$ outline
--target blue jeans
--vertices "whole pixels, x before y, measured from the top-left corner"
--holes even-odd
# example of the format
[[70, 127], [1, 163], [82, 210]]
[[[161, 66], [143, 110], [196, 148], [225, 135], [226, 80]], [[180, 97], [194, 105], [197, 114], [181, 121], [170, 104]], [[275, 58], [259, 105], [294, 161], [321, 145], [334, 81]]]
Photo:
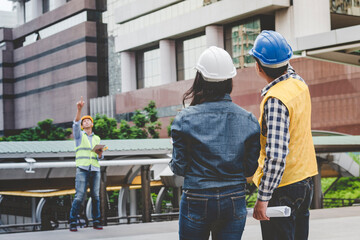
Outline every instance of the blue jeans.
[[88, 171], [78, 168], [76, 170], [75, 189], [76, 191], [75, 196], [70, 213], [70, 217], [69, 222], [72, 223], [76, 223], [80, 208], [84, 198], [87, 192], [87, 184], [89, 183], [90, 187], [90, 191], [92, 200], [92, 217], [94, 222], [100, 222], [100, 198], [99, 194], [100, 186], [100, 179], [101, 173], [96, 171]]
[[245, 224], [247, 215], [245, 199], [245, 185], [237, 186], [214, 189], [192, 190], [185, 190], [183, 193], [180, 206], [179, 227], [179, 237], [183, 240], [197, 240], [208, 239], [211, 231], [213, 240], [223, 239], [226, 240], [237, 240], [241, 239]]
[[284, 218], [270, 218], [270, 221], [261, 221], [262, 236], [264, 240], [307, 240], [309, 231], [309, 210], [313, 194], [313, 183], [311, 178], [307, 178], [307, 179], [282, 187], [276, 189], [273, 194], [268, 206], [289, 206], [291, 209], [291, 216]]

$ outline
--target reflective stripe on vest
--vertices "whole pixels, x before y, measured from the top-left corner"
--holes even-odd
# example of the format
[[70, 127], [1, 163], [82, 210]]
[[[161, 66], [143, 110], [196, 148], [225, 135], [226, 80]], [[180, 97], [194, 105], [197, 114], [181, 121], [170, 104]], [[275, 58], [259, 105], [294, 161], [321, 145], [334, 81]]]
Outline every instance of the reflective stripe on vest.
[[[77, 147], [75, 148], [76, 156], [75, 161], [76, 159], [76, 166], [87, 166], [92, 165], [99, 168], [100, 166], [97, 157], [98, 156], [95, 152], [91, 151], [92, 149], [86, 133], [83, 133], [81, 141], [81, 144]], [[100, 143], [100, 139], [97, 135], [93, 135], [92, 138], [92, 146], [94, 146]]]
[[81, 150], [90, 150], [91, 151], [93, 149], [89, 148], [77, 148], [76, 151], [77, 152]]

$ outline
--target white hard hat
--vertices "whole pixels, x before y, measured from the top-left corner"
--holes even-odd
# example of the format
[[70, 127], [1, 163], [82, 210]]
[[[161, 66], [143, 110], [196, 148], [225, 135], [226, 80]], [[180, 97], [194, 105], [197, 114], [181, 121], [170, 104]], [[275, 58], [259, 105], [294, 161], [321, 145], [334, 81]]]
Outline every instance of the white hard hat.
[[195, 67], [196, 70], [200, 72], [205, 81], [214, 82], [220, 82], [234, 77], [237, 73], [231, 57], [224, 49], [218, 47], [212, 46], [207, 49], [201, 54]]

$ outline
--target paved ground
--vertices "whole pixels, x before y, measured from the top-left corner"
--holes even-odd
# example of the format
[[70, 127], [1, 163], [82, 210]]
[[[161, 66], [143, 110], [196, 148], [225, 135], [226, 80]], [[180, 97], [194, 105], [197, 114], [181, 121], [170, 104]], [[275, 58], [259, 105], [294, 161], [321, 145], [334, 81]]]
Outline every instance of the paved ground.
[[[163, 222], [146, 223], [125, 225], [107, 226], [101, 231], [90, 228], [82, 229], [74, 233], [67, 230], [45, 231], [23, 233], [5, 234], [0, 234], [0, 240], [78, 240], [82, 239], [91, 240], [163, 240], [179, 239], [177, 234], [178, 228], [177, 221]], [[332, 209], [311, 210], [310, 233], [309, 240], [360, 240], [360, 206], [356, 207], [351, 207]], [[260, 226], [259, 222], [251, 218], [248, 218], [243, 237], [244, 240], [261, 240]]]

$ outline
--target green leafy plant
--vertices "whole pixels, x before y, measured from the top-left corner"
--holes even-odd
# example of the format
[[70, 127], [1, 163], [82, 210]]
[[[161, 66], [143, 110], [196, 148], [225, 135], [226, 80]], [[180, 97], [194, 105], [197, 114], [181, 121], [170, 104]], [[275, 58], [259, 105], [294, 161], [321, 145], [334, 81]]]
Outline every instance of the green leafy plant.
[[[355, 203], [360, 203], [360, 177], [341, 177], [335, 184], [327, 193], [324, 197], [324, 207], [328, 208], [335, 207], [349, 206]], [[322, 178], [322, 189], [324, 193], [328, 188], [337, 178]]]
[[158, 119], [157, 114], [156, 105], [154, 101], [150, 101], [148, 105], [141, 110], [136, 110], [134, 114], [131, 119], [133, 123], [130, 123], [124, 120], [120, 120], [119, 128], [117, 128], [117, 121], [113, 118], [109, 118], [105, 115], [96, 115], [94, 122], [94, 132], [99, 135], [101, 139], [136, 139], [155, 138], [159, 138], [159, 131], [161, 128], [161, 123]]
[[171, 126], [174, 120], [174, 118], [170, 118], [170, 123], [167, 127], [167, 133], [170, 138], [171, 136]]
[[360, 153], [358, 152], [350, 152], [348, 153], [351, 158], [358, 164], [360, 165]]
[[109, 118], [105, 115], [101, 115], [97, 114], [95, 117], [94, 121], [94, 125], [93, 130], [101, 139], [117, 139], [119, 135], [120, 132], [118, 128], [117, 130], [117, 123], [115, 119], [113, 118]]
[[132, 136], [135, 138], [149, 138], [147, 137], [155, 138], [159, 138], [159, 134], [158, 130], [162, 129], [161, 128], [161, 123], [158, 119], [156, 107], [156, 105], [154, 101], [150, 101], [148, 105], [141, 111], [140, 110], [136, 110], [134, 115], [132, 118], [132, 120], [135, 125], [135, 127], [130, 127], [130, 128], [132, 132]]
[[37, 126], [36, 127], [23, 130], [20, 134], [6, 137], [6, 136], [1, 138], [0, 140], [5, 141], [36, 141], [59, 140], [63, 140], [68, 139], [72, 132], [70, 128], [66, 129], [59, 127], [58, 127], [53, 124], [53, 119], [46, 119], [43, 121], [38, 122]]

